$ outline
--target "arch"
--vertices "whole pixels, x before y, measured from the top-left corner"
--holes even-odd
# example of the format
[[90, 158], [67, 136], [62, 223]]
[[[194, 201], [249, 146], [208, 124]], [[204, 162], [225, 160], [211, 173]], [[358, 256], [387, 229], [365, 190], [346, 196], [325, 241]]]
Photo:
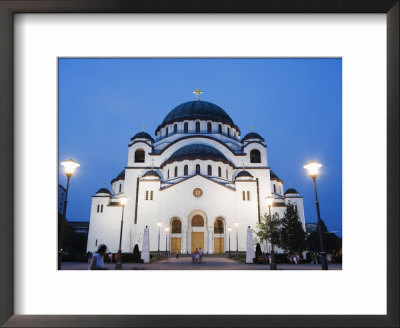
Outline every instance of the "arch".
[[176, 165], [174, 171], [174, 176], [177, 177], [178, 175], [178, 168]]
[[250, 162], [253, 163], [261, 163], [261, 158], [260, 151], [256, 149], [252, 149], [254, 150], [251, 150], [250, 155]]
[[223, 219], [218, 217], [218, 218], [215, 219], [214, 224], [214, 234], [223, 234], [224, 232], [224, 225], [225, 227], [224, 221]]
[[212, 125], [209, 121], [207, 124], [207, 133], [212, 133]]
[[176, 217], [171, 220], [171, 233], [174, 234], [180, 234], [182, 230], [182, 223], [180, 219]]
[[228, 128], [227, 131], [227, 136], [230, 137], [230, 128]]
[[221, 167], [218, 167], [218, 177], [221, 177], [222, 173], [221, 172]]
[[188, 174], [188, 165], [185, 165], [184, 168], [184, 175], [187, 176]]
[[171, 178], [170, 177], [169, 172], [169, 168], [167, 171], [167, 179]]
[[165, 131], [167, 132], [165, 134], [167, 138], [168, 136], [168, 127], [166, 127]]
[[204, 219], [202, 215], [197, 214], [192, 217], [191, 223], [192, 227], [204, 227], [205, 223]]
[[208, 165], [207, 170], [207, 174], [210, 176], [212, 176], [212, 166], [210, 165]]
[[184, 133], [188, 133], [188, 122], [185, 122], [184, 125]]
[[200, 174], [201, 173], [200, 166], [198, 163], [195, 168], [196, 168], [196, 174]]
[[273, 186], [274, 193], [276, 193], [276, 185], [274, 183]]
[[228, 180], [229, 179], [228, 170], [227, 168], [226, 170], [226, 179]]
[[196, 122], [195, 127], [195, 131], [196, 133], [200, 133], [200, 122]]
[[174, 134], [178, 133], [177, 132], [178, 127], [177, 124], [174, 124]]
[[144, 163], [145, 161], [145, 151], [142, 149], [140, 148], [135, 151], [135, 163]]
[[218, 126], [218, 133], [221, 134], [222, 134], [222, 126], [220, 123]]

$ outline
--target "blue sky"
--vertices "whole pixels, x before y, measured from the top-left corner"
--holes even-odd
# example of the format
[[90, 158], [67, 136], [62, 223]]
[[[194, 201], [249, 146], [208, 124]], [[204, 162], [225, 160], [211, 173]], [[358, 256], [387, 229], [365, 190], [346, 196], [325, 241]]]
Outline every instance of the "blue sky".
[[[303, 168], [304, 164], [311, 160], [317, 160], [323, 164], [317, 183], [322, 218], [330, 229], [341, 235], [342, 227], [342, 64], [341, 59], [184, 59], [66, 59], [59, 59], [59, 161], [72, 158], [82, 165], [71, 179], [67, 215], [68, 220], [87, 221], [90, 215], [91, 196], [105, 184], [110, 189], [110, 181], [122, 171], [127, 162], [128, 146], [131, 137], [141, 130], [141, 126], [154, 137], [154, 131], [171, 109], [181, 103], [196, 99], [192, 92], [197, 87], [204, 91], [200, 98], [215, 103], [226, 111], [240, 129], [242, 137], [250, 131], [250, 126], [266, 140], [269, 167], [285, 182], [285, 190], [291, 186], [299, 191], [304, 197], [306, 222], [316, 222], [315, 202], [312, 181]], [[66, 177], [60, 168], [59, 173], [59, 183], [66, 186]]]

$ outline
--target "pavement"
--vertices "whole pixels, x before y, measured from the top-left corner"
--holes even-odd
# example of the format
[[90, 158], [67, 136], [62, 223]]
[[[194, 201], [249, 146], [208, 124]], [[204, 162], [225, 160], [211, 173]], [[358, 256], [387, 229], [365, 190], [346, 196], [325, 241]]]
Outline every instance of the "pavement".
[[[182, 256], [177, 259], [175, 257], [163, 258], [161, 260], [146, 264], [142, 263], [123, 263], [123, 270], [269, 270], [269, 264], [248, 264], [230, 259], [226, 257], [204, 256], [202, 263], [193, 263], [191, 257]], [[305, 264], [277, 264], [277, 270], [321, 270], [321, 265], [304, 263]], [[62, 262], [62, 270], [87, 270], [89, 264], [84, 262]], [[329, 264], [329, 270], [342, 270], [342, 264]], [[115, 263], [105, 263], [105, 267], [110, 270], [115, 270]]]

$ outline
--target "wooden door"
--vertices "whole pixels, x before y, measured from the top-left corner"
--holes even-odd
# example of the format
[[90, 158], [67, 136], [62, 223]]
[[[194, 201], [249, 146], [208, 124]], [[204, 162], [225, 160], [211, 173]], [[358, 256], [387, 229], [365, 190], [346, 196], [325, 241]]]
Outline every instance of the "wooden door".
[[204, 253], [204, 232], [192, 232], [191, 237], [191, 253], [194, 253], [195, 249], [201, 247]]
[[224, 252], [224, 238], [214, 238], [214, 254], [223, 254]]
[[181, 238], [172, 237], [171, 240], [171, 245], [170, 252], [174, 254], [175, 254], [176, 250], [178, 249], [179, 252], [181, 252]]

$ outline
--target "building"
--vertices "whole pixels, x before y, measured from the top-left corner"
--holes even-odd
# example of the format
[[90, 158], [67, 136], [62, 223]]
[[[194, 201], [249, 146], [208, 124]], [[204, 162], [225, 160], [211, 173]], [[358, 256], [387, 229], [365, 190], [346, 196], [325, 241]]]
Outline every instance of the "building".
[[61, 215], [63, 214], [63, 210], [66, 193], [66, 189], [61, 185], [59, 183], [58, 188], [58, 214]]
[[284, 181], [277, 176], [268, 165], [267, 146], [264, 138], [253, 131], [241, 137], [241, 131], [226, 112], [216, 104], [198, 99], [178, 105], [168, 113], [155, 132], [155, 139], [143, 130], [132, 137], [128, 147], [128, 160], [126, 166], [111, 182], [111, 190], [104, 187], [98, 190], [92, 199], [87, 251], [94, 252], [99, 244], [106, 244], [111, 252], [118, 251], [122, 210], [119, 199], [122, 195], [129, 198], [124, 210], [122, 245], [122, 252], [132, 252], [135, 243], [141, 248], [144, 228], [148, 226], [150, 233], [150, 251], [165, 250], [165, 244], [173, 253], [177, 249], [185, 253], [191, 253], [199, 246], [207, 253], [223, 253], [230, 250], [246, 251], [246, 232], [248, 226], [255, 229], [260, 217], [269, 211], [265, 199], [269, 195], [275, 199], [271, 210], [282, 218], [288, 202], [294, 203], [305, 230], [305, 222], [302, 196], [293, 188], [284, 191]]
[[306, 229], [306, 233], [317, 232], [318, 230], [317, 231], [318, 227], [318, 224], [316, 223], [306, 223], [305, 225]]

